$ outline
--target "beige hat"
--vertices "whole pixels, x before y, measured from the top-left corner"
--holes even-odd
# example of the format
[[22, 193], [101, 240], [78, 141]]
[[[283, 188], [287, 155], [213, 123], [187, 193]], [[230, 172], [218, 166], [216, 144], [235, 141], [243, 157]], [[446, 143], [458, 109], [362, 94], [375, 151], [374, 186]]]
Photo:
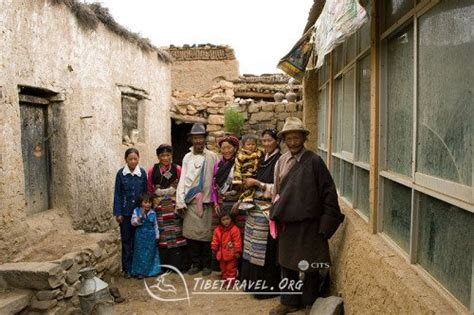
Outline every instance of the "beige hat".
[[288, 117], [286, 120], [282, 130], [278, 133], [278, 137], [281, 138], [287, 133], [290, 132], [301, 132], [307, 135], [310, 133], [304, 126], [303, 122], [298, 118], [296, 117]]

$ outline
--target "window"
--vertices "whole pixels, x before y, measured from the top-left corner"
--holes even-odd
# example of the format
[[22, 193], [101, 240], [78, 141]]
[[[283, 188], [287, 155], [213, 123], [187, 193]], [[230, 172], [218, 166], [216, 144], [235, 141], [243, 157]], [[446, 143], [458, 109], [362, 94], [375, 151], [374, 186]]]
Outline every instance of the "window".
[[386, 126], [383, 130], [386, 140], [385, 163], [382, 167], [393, 172], [408, 176], [411, 176], [412, 168], [411, 169], [413, 132], [413, 45], [413, 27], [412, 25], [397, 33], [389, 39], [387, 43], [386, 78]]
[[468, 306], [470, 301], [471, 291], [472, 264], [474, 243], [474, 214], [467, 211], [440, 201], [424, 194], [420, 194], [419, 199], [420, 224], [419, 231], [418, 258], [418, 263], [437, 279], [461, 301], [464, 305]]
[[[417, 152], [417, 180], [421, 184], [443, 192], [447, 186], [451, 186], [450, 193], [456, 194], [459, 199], [472, 202], [472, 132], [474, 104], [473, 97], [474, 68], [472, 61], [472, 53], [474, 49], [474, 34], [472, 30], [474, 11], [474, 4], [470, 1], [446, 1], [431, 10], [419, 18], [418, 63], [418, 113], [417, 122], [418, 128], [417, 141], [419, 145]], [[455, 183], [460, 185], [447, 184], [443, 180]], [[429, 177], [435, 177], [434, 181]], [[448, 26], [447, 21], [451, 21]]]
[[144, 126], [146, 101], [149, 100], [149, 95], [146, 91], [129, 86], [118, 85], [121, 95], [122, 123], [122, 143], [126, 145], [132, 145], [145, 142], [145, 131]]

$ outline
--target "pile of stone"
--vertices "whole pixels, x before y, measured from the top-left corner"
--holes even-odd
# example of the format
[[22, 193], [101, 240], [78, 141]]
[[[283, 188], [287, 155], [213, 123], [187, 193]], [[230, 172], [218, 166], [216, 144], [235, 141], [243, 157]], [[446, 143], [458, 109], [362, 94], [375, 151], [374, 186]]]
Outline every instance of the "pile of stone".
[[232, 108], [241, 113], [245, 121], [242, 133], [249, 133], [258, 134], [263, 130], [267, 128], [274, 128], [281, 129], [286, 118], [291, 116], [302, 118], [303, 104], [296, 92], [288, 91], [285, 95], [281, 92], [274, 93], [271, 100], [257, 100], [253, 98], [235, 98], [234, 93], [235, 86], [234, 83], [222, 80], [209, 91], [204, 94], [192, 94], [180, 91], [173, 91], [172, 97], [171, 116], [176, 122], [193, 123], [199, 122], [206, 124], [209, 134], [208, 143], [210, 149], [216, 149], [215, 141], [220, 137], [225, 134], [224, 123], [224, 114], [227, 108]]
[[88, 246], [77, 252], [69, 253], [57, 260], [46, 262], [19, 262], [0, 265], [0, 297], [0, 314], [81, 314], [78, 293], [81, 283], [79, 279], [79, 270], [85, 267], [94, 266], [97, 270], [97, 276], [102, 277], [106, 274], [113, 274], [118, 272], [119, 264], [118, 253], [119, 255], [118, 241], [114, 234], [104, 234], [104, 238], [95, 244]]

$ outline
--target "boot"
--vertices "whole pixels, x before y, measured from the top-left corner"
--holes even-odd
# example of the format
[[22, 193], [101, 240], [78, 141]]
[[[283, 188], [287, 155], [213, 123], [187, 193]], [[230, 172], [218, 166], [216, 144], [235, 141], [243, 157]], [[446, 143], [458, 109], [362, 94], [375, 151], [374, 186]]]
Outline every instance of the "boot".
[[110, 293], [114, 299], [115, 303], [121, 303], [125, 301], [125, 300], [121, 295], [118, 288], [116, 287], [110, 287], [109, 290]]

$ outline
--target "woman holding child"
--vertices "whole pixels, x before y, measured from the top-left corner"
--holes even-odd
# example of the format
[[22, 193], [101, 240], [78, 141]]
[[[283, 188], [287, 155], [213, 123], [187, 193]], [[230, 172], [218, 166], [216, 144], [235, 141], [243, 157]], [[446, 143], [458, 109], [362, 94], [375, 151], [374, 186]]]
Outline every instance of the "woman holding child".
[[261, 140], [265, 153], [260, 160], [255, 178], [248, 178], [243, 181], [246, 188], [255, 190], [253, 197], [253, 207], [248, 210], [245, 228], [243, 258], [241, 270], [241, 281], [251, 282], [255, 283], [259, 280], [265, 282], [263, 292], [275, 291], [275, 294], [264, 294], [257, 292], [261, 290], [245, 290], [248, 292], [253, 292], [256, 299], [261, 299], [274, 297], [278, 292], [278, 286], [281, 275], [276, 256], [277, 246], [277, 240], [273, 239], [269, 232], [269, 222], [268, 218], [272, 195], [274, 178], [274, 171], [275, 165], [281, 155], [279, 147], [279, 141], [276, 130], [272, 129], [267, 129], [262, 132]]

